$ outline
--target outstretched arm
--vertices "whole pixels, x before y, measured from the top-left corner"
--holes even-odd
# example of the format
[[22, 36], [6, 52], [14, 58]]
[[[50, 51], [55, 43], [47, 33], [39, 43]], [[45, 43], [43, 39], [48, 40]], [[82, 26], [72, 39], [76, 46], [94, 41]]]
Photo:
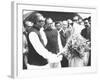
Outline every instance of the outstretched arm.
[[46, 59], [50, 62], [56, 62], [58, 60], [57, 55], [50, 52], [43, 46], [38, 36], [35, 32], [31, 32], [29, 35], [29, 37], [30, 41], [34, 48], [37, 52], [37, 53]]

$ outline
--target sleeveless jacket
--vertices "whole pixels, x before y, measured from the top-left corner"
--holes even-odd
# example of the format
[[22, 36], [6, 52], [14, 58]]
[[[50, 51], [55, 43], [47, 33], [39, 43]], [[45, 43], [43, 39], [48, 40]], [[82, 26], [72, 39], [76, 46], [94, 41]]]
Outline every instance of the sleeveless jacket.
[[36, 50], [34, 48], [29, 39], [29, 35], [31, 32], [35, 32], [38, 36], [42, 44], [43, 44], [43, 42], [41, 36], [39, 32], [39, 29], [35, 28], [31, 28], [28, 33], [27, 40], [28, 38], [28, 46], [29, 50], [28, 57], [28, 63], [31, 65], [40, 65], [38, 66], [46, 65], [47, 64], [47, 60], [42, 57], [42, 56], [38, 54]]
[[59, 52], [58, 39], [58, 34], [56, 29], [46, 29], [45, 31], [48, 43], [47, 43], [46, 47], [48, 50], [49, 51], [56, 54]]

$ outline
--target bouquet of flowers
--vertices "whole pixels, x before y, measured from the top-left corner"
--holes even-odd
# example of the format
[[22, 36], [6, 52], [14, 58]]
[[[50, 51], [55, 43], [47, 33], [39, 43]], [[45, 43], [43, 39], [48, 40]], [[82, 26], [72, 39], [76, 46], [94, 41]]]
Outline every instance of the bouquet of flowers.
[[67, 42], [65, 47], [64, 48], [60, 53], [65, 56], [66, 56], [67, 59], [75, 57], [80, 57], [81, 59], [84, 55], [84, 52], [86, 52], [90, 50], [90, 42], [78, 36], [74, 35], [75, 36], [71, 36]]

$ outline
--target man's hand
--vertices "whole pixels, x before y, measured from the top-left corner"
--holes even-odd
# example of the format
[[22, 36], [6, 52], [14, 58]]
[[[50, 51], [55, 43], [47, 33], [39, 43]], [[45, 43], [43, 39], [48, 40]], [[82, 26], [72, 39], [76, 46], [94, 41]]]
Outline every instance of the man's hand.
[[52, 54], [52, 56], [50, 56], [50, 58], [48, 60], [50, 67], [51, 68], [60, 68], [61, 67], [61, 63], [60, 62], [62, 59], [62, 55], [57, 56], [56, 54]]
[[61, 61], [63, 56], [64, 55], [59, 55], [58, 57], [57, 55], [58, 61]]
[[58, 56], [55, 54], [51, 54], [49, 57], [48, 62], [53, 63], [57, 63], [61, 61], [62, 59], [62, 55]]

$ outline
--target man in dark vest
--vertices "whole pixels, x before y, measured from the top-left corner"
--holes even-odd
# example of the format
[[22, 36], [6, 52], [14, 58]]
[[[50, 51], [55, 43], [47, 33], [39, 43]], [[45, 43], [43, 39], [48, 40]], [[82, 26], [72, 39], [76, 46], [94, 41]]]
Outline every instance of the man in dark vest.
[[[57, 54], [58, 53], [60, 49], [59, 46], [59, 44], [58, 35], [59, 37], [58, 32], [57, 30], [53, 24], [53, 20], [51, 18], [47, 18], [49, 19], [46, 19], [46, 27], [45, 32], [47, 39], [48, 42], [46, 46], [46, 49], [49, 49], [47, 50], [53, 53], [53, 54]], [[56, 64], [56, 67], [61, 67], [60, 60], [59, 61], [57, 66]], [[61, 56], [60, 55], [60, 57], [61, 57]], [[54, 67], [55, 67], [55, 66], [54, 65]]]
[[27, 57], [28, 59], [28, 69], [43, 68], [49, 68], [48, 64], [49, 62], [53, 62], [54, 60], [54, 62], [58, 59], [57, 56], [57, 55], [51, 53], [53, 52], [48, 51], [44, 46], [44, 42], [42, 38], [40, 33], [40, 29], [43, 27], [45, 22], [44, 21], [44, 17], [40, 14], [35, 12], [34, 14], [34, 12], [27, 17], [29, 18], [26, 18], [27, 20], [33, 23], [34, 23], [33, 27], [28, 30], [27, 41], [28, 39], [28, 44], [29, 52]]

